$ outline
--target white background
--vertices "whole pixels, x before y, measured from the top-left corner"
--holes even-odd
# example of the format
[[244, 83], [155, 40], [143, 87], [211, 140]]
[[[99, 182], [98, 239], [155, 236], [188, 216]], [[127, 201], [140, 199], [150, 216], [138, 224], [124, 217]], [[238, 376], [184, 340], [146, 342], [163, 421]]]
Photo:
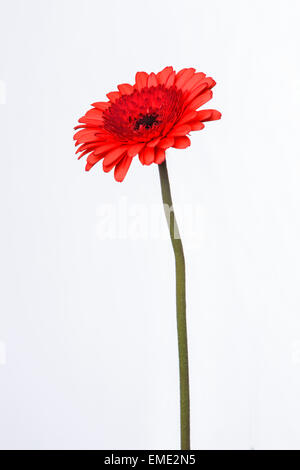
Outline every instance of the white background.
[[119, 83], [133, 82], [136, 70], [157, 71], [170, 64], [177, 69], [191, 66], [216, 78], [213, 101], [207, 105], [223, 111], [223, 120], [207, 124], [205, 130], [192, 134], [192, 146], [186, 150], [169, 150], [168, 163], [175, 206], [199, 206], [196, 233], [192, 234], [180, 216], [179, 223], [186, 248], [191, 387], [192, 447], [198, 449], [300, 448], [300, 269], [299, 111], [300, 101], [299, 31], [300, 9], [298, 0], [209, 0], [126, 0], [1, 0], [0, 29], [1, 208], [0, 427], [0, 447], [8, 449], [176, 449], [179, 445], [178, 382], [173, 254], [168, 238], [140, 237], [102, 237], [101, 212], [104, 204], [110, 204], [113, 212], [123, 200], [130, 211], [137, 203], [146, 209], [156, 203], [158, 221], [167, 233], [160, 197], [157, 165], [143, 167], [136, 158], [123, 184], [119, 184], [98, 165], [86, 174], [83, 161], [76, 161], [72, 137], [76, 121], [94, 101], [100, 100]]

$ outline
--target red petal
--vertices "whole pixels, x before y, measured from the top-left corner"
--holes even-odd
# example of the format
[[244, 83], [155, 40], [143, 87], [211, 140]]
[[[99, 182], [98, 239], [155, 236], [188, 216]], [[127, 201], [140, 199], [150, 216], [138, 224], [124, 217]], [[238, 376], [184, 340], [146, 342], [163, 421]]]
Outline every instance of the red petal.
[[187, 123], [192, 120], [196, 118], [197, 116], [197, 111], [191, 110], [187, 110], [183, 115], [181, 119], [179, 120], [178, 124], [182, 125], [183, 124]]
[[155, 163], [160, 164], [165, 160], [165, 150], [158, 148], [156, 148], [155, 151]]
[[172, 136], [184, 136], [191, 131], [191, 126], [187, 124], [183, 124], [185, 125], [179, 125], [175, 127], [174, 128], [168, 135], [171, 137]]
[[160, 148], [165, 149], [169, 148], [169, 147], [173, 146], [174, 140], [174, 138], [172, 137], [167, 137], [163, 139], [162, 139], [159, 145]]
[[192, 101], [198, 96], [203, 93], [208, 89], [208, 87], [207, 83], [202, 83], [199, 85], [196, 86], [198, 87], [194, 87], [194, 88], [188, 95], [187, 99], [187, 103], [188, 103]]
[[116, 142], [109, 142], [111, 143], [107, 143], [97, 146], [94, 152], [95, 155], [98, 155], [111, 150], [115, 148], [120, 146], [120, 144]]
[[155, 74], [153, 72], [149, 75], [148, 80], [148, 86], [149, 88], [153, 86], [157, 86], [158, 84], [158, 82]]
[[173, 71], [173, 67], [169, 66], [167, 67], [166, 67], [161, 71], [157, 74], [157, 79], [159, 84], [165, 84], [168, 78], [172, 73]]
[[105, 162], [103, 159], [103, 171], [105, 172], [109, 172], [124, 158], [125, 154], [124, 152], [116, 161], [115, 161], [109, 164], [105, 164]]
[[97, 156], [93, 153], [91, 153], [87, 158], [87, 162], [85, 168], [86, 171], [88, 171], [99, 161], [104, 157], [98, 156]]
[[146, 165], [145, 164], [143, 156], [143, 152], [142, 152], [140, 153], [139, 154], [139, 159], [142, 164], [142, 165]]
[[105, 155], [104, 160], [104, 165], [107, 166], [111, 165], [112, 164], [117, 161], [120, 156], [126, 151], [126, 147], [125, 146], [121, 146], [117, 148], [112, 150]]
[[116, 91], [112, 92], [111, 92], [106, 95], [111, 102], [114, 103], [121, 97], [121, 93]]
[[88, 110], [84, 116], [83, 117], [88, 118], [95, 119], [93, 120], [98, 120], [98, 121], [102, 119], [103, 111], [98, 110], [100, 109], [93, 108], [89, 110]]
[[110, 105], [110, 103], [108, 102], [96, 102], [91, 105], [98, 109], [102, 111], [106, 110]]
[[134, 90], [133, 86], [129, 84], [122, 84], [118, 85], [118, 87], [119, 90], [122, 95], [127, 95], [131, 94]]
[[161, 137], [159, 137], [153, 140], [148, 143], [147, 142], [147, 147], [156, 147], [159, 143], [161, 141]]
[[127, 155], [117, 164], [115, 168], [114, 175], [116, 181], [121, 182], [123, 181], [127, 173], [132, 161], [132, 158]]
[[201, 121], [197, 121], [195, 120], [190, 122], [191, 128], [192, 131], [196, 131], [201, 130], [205, 127], [203, 123]]
[[79, 156], [78, 157], [78, 161], [80, 159], [87, 154], [91, 152], [91, 149], [86, 149], [88, 150], [83, 151], [81, 155]]
[[206, 76], [205, 81], [210, 89], [214, 87], [216, 85], [216, 81], [212, 78], [211, 77], [207, 77]]
[[97, 144], [95, 143], [91, 143], [87, 144], [85, 143], [81, 145], [80, 144], [80, 148], [79, 146], [76, 152], [76, 154], [80, 152], [82, 152], [88, 150], [94, 149]]
[[138, 143], [140, 144], [135, 144], [130, 147], [127, 153], [129, 157], [133, 157], [135, 156], [144, 148], [145, 144], [143, 143]]
[[102, 126], [103, 122], [102, 117], [101, 120], [93, 119], [86, 117], [81, 117], [78, 122], [80, 123], [84, 123], [88, 125], [88, 126], [97, 127]]
[[176, 137], [174, 143], [173, 147], [179, 149], [184, 149], [188, 147], [191, 143], [189, 138], [185, 136], [186, 137]]
[[194, 68], [188, 68], [183, 71], [181, 75], [177, 75], [175, 83], [177, 88], [182, 88], [186, 83], [188, 81], [194, 76], [195, 70]]
[[221, 118], [221, 114], [220, 112], [216, 110], [207, 109], [205, 110], [201, 110], [197, 112], [197, 117], [198, 117], [200, 121], [204, 122], [206, 121], [217, 120]]
[[89, 128], [90, 129], [92, 127], [93, 129], [97, 127], [98, 126], [90, 126], [89, 127], [86, 125], [77, 125], [79, 126], [75, 126], [74, 129], [74, 130], [83, 129], [83, 128], [85, 129]]
[[136, 75], [135, 80], [136, 78], [136, 87], [139, 91], [143, 88], [147, 86], [148, 74], [145, 72], [137, 72]]
[[181, 70], [177, 72], [176, 76], [176, 80], [180, 79], [180, 77], [184, 74], [187, 69], [188, 68], [185, 68], [181, 69]]
[[147, 147], [143, 150], [142, 155], [143, 153], [142, 158], [143, 160], [145, 165], [149, 165], [153, 163], [154, 161], [155, 154], [154, 149], [150, 147]]
[[196, 109], [203, 105], [204, 104], [212, 98], [213, 94], [211, 90], [207, 90], [194, 99], [190, 104], [189, 102], [188, 108]]
[[169, 76], [168, 79], [167, 79], [165, 84], [166, 88], [169, 88], [174, 85], [175, 82], [175, 78], [176, 74], [174, 70]]
[[186, 82], [182, 88], [183, 91], [192, 91], [194, 87], [200, 85], [203, 79], [204, 77], [205, 79], [205, 74], [203, 73], [196, 73]]
[[97, 132], [94, 131], [96, 130], [89, 130], [91, 129], [85, 130], [87, 129], [83, 129], [79, 131], [74, 135], [73, 139], [78, 141], [78, 143], [82, 143], [89, 142], [97, 140]]

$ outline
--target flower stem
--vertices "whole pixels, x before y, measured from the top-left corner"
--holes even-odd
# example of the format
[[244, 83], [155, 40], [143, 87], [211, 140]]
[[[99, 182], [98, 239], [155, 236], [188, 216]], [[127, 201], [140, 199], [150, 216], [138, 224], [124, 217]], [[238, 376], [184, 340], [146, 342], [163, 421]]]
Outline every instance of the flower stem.
[[177, 319], [178, 348], [179, 356], [180, 399], [181, 442], [181, 450], [190, 450], [190, 414], [189, 391], [188, 351], [187, 336], [186, 313], [185, 273], [185, 262], [183, 248], [173, 207], [166, 161], [159, 165], [159, 169], [162, 197], [171, 240], [175, 256], [176, 278], [176, 297]]

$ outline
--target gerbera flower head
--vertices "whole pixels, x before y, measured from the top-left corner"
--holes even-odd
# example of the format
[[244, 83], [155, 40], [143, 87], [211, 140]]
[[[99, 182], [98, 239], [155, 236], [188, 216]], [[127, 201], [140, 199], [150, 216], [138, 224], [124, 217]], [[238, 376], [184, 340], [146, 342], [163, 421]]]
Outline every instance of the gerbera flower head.
[[78, 131], [74, 136], [80, 157], [87, 155], [86, 171], [90, 170], [98, 161], [103, 160], [103, 171], [108, 172], [114, 168], [114, 174], [116, 181], [123, 181], [134, 157], [138, 155], [142, 165], [159, 164], [165, 160], [166, 150], [171, 147], [183, 149], [190, 145], [189, 132], [204, 129], [203, 122], [220, 119], [221, 115], [218, 111], [210, 109], [196, 111], [212, 98], [212, 89], [216, 83], [212, 78], [208, 77], [203, 73], [196, 73], [195, 68], [185, 68], [176, 73], [172, 67], [167, 67], [158, 73], [137, 72], [134, 85], [122, 84], [118, 86], [118, 91], [114, 91], [107, 94], [108, 101], [92, 103], [92, 107], [79, 121], [80, 125], [74, 128]]

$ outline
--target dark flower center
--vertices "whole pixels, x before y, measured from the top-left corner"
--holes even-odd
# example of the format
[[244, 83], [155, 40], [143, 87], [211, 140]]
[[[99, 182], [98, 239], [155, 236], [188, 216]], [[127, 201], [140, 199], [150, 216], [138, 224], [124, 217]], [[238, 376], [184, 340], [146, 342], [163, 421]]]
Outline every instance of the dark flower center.
[[182, 91], [173, 86], [169, 88], [159, 84], [157, 87], [144, 88], [140, 91], [136, 90], [130, 95], [123, 95], [106, 110], [103, 112], [103, 126], [105, 130], [121, 141], [130, 143], [141, 142], [147, 142], [158, 137], [164, 135], [165, 129], [170, 129], [182, 112], [183, 102], [183, 98]]
[[150, 113], [152, 114], [148, 114], [142, 115], [141, 113], [139, 119], [135, 120], [134, 128], [135, 130], [139, 130], [142, 125], [145, 129], [149, 129], [156, 125], [157, 125], [161, 122], [158, 119], [158, 114], [156, 113]]

